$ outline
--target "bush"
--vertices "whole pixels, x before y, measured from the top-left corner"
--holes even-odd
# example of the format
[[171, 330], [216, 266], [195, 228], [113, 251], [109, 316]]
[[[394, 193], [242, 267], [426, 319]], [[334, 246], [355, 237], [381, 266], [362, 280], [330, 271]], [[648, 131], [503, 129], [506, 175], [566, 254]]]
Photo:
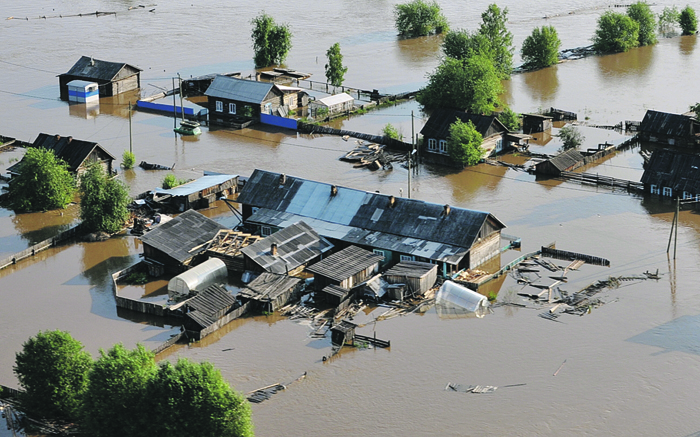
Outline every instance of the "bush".
[[515, 131], [520, 129], [521, 122], [520, 119], [520, 115], [511, 110], [507, 105], [503, 111], [497, 114], [497, 119], [510, 131]]
[[464, 166], [469, 166], [477, 164], [481, 160], [483, 153], [481, 146], [483, 139], [482, 135], [478, 132], [471, 121], [465, 123], [458, 119], [454, 123], [450, 125], [449, 129], [448, 144], [448, 152], [451, 158], [457, 163]]
[[698, 21], [694, 9], [687, 5], [680, 13], [679, 18], [679, 24], [682, 31], [682, 35], [691, 35], [697, 32]]
[[348, 68], [343, 66], [342, 62], [343, 58], [340, 49], [339, 43], [334, 43], [328, 50], [326, 54], [328, 62], [325, 66], [327, 82], [336, 87], [341, 86], [344, 80], [344, 74], [347, 72]]
[[128, 205], [131, 201], [128, 190], [124, 183], [116, 179], [109, 179], [100, 163], [92, 163], [81, 177], [80, 185], [81, 209], [80, 213], [83, 226], [90, 232], [100, 231], [110, 233], [115, 233], [121, 230], [129, 216]]
[[164, 178], [162, 182], [162, 188], [165, 189], [170, 189], [184, 184], [187, 183], [187, 179], [179, 179], [173, 174], [167, 174]]
[[137, 273], [132, 273], [128, 275], [124, 278], [124, 283], [131, 285], [142, 285], [148, 283], [148, 277], [147, 273], [143, 273], [135, 272]]
[[291, 47], [291, 42], [292, 34], [287, 24], [277, 25], [272, 17], [263, 12], [252, 20], [253, 29], [251, 35], [253, 41], [254, 61], [256, 68], [282, 63], [285, 59]]
[[559, 134], [558, 132], [557, 137], [563, 141], [563, 145], [562, 149], [566, 150], [578, 148], [583, 142], [585, 138], [575, 126], [567, 125], [560, 129]]
[[27, 148], [26, 154], [19, 165], [19, 175], [13, 177], [9, 185], [9, 204], [11, 208], [19, 212], [32, 211], [44, 211], [59, 208], [63, 208], [72, 201], [75, 190], [75, 181], [64, 161], [56, 157], [53, 151], [41, 148]]
[[595, 50], [602, 53], [612, 53], [625, 52], [638, 45], [639, 24], [626, 15], [608, 11], [599, 16], [596, 32], [593, 40]]
[[122, 167], [125, 169], [131, 169], [134, 167], [135, 163], [135, 156], [132, 152], [128, 151], [124, 151], [122, 157]]
[[524, 63], [530, 68], [543, 68], [558, 63], [558, 56], [561, 43], [556, 30], [553, 26], [541, 26], [543, 27], [533, 29], [532, 34], [527, 37], [524, 41], [521, 49], [521, 53]]
[[629, 6], [627, 10], [627, 15], [636, 22], [638, 23], [639, 27], [638, 42], [639, 46], [653, 45], [658, 42], [656, 35], [656, 20], [654, 15], [649, 6], [646, 2], [639, 1]]
[[392, 124], [388, 123], [383, 129], [382, 132], [384, 136], [390, 138], [398, 140], [403, 140], [403, 135], [398, 132], [398, 131]]
[[449, 27], [447, 21], [443, 15], [437, 2], [433, 1], [429, 3], [422, 0], [414, 0], [408, 3], [395, 5], [394, 9], [395, 21], [395, 25], [400, 35], [410, 37], [425, 36], [433, 34], [439, 34], [448, 31]]
[[661, 13], [658, 18], [658, 28], [659, 32], [664, 34], [669, 33], [673, 31], [675, 26], [678, 25], [680, 18], [680, 12], [675, 5], [674, 7], [665, 7]]

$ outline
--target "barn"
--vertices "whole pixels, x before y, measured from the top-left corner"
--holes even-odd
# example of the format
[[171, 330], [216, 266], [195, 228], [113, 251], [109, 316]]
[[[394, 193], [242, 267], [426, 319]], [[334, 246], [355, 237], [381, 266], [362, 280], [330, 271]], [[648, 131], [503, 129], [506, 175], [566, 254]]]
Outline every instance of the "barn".
[[104, 61], [96, 59], [86, 56], [82, 56], [73, 66], [69, 71], [58, 76], [59, 80], [60, 96], [61, 100], [69, 100], [69, 83], [77, 80], [97, 83], [99, 88], [99, 97], [109, 97], [140, 88], [140, 73], [142, 70], [129, 64]]

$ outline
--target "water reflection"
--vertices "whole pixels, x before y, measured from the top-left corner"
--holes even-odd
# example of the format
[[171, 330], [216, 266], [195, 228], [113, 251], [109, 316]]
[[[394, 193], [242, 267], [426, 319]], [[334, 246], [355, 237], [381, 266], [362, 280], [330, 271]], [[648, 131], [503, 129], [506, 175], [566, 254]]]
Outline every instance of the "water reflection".
[[420, 63], [434, 59], [441, 55], [441, 46], [444, 39], [440, 34], [435, 36], [430, 36], [414, 38], [398, 39], [396, 41], [397, 52], [400, 60], [409, 64]]
[[85, 119], [92, 119], [100, 114], [100, 108], [99, 103], [92, 103], [88, 104], [84, 103], [70, 103], [69, 106], [69, 116]]
[[523, 74], [524, 83], [533, 100], [540, 103], [554, 100], [556, 98], [559, 87], [558, 72], [558, 66], [554, 66]]
[[648, 73], [653, 62], [653, 54], [656, 46], [646, 46], [633, 49], [625, 53], [621, 53], [609, 55], [597, 56], [595, 58], [598, 65], [598, 71], [606, 78], [621, 78], [629, 76], [643, 76]]
[[457, 204], [468, 204], [476, 195], [480, 190], [490, 191], [494, 191], [500, 183], [509, 168], [501, 166], [495, 166], [484, 164], [480, 164], [476, 166], [469, 167], [458, 173], [445, 175], [445, 179], [449, 184], [452, 190], [452, 197]]
[[679, 49], [681, 54], [687, 56], [692, 54], [695, 48], [697, 41], [697, 35], [689, 35], [680, 37]]

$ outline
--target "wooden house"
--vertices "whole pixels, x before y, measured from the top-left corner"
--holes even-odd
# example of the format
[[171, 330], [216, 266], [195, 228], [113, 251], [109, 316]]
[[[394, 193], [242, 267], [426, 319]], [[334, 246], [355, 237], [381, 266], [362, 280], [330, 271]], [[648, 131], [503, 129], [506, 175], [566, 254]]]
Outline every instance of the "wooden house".
[[700, 127], [700, 122], [694, 118], [686, 115], [666, 113], [648, 109], [639, 127], [639, 131], [638, 136], [640, 140], [658, 143], [666, 145], [686, 147], [694, 147], [699, 143]]
[[529, 134], [536, 133], [544, 132], [552, 129], [553, 126], [552, 121], [553, 117], [539, 114], [522, 114], [523, 118], [523, 133]]
[[354, 344], [355, 335], [355, 331], [358, 325], [346, 320], [342, 320], [342, 321], [336, 324], [331, 327], [331, 336], [332, 344], [337, 346], [350, 345]]
[[307, 271], [314, 273], [314, 288], [318, 291], [322, 291], [327, 285], [335, 285], [349, 290], [366, 280], [378, 271], [379, 263], [383, 257], [355, 246], [350, 246], [327, 257], [321, 261], [307, 267]]
[[238, 175], [210, 174], [201, 177], [195, 180], [179, 186], [169, 189], [156, 188], [153, 192], [153, 200], [165, 206], [172, 211], [177, 212], [182, 212], [189, 209], [198, 209], [207, 208], [219, 198], [235, 194], [238, 184]]
[[437, 274], [438, 266], [434, 264], [414, 261], [402, 261], [391, 268], [383, 274], [383, 278], [390, 284], [405, 284], [407, 293], [417, 296], [421, 296], [431, 289], [437, 280]]
[[221, 75], [217, 75], [205, 93], [208, 99], [207, 104], [211, 124], [233, 125], [252, 120], [259, 121], [261, 114], [276, 115], [281, 106], [284, 93], [272, 83], [247, 80]]
[[283, 93], [282, 100], [282, 106], [288, 111], [292, 111], [298, 108], [308, 106], [309, 102], [309, 97], [308, 93], [301, 88], [296, 87], [279, 85], [274, 85]]
[[[113, 162], [116, 158], [96, 142], [72, 139], [73, 137], [63, 137], [59, 135], [52, 135], [41, 133], [32, 144], [31, 147], [48, 149], [53, 151], [57, 157], [65, 161], [68, 165], [68, 170], [78, 177], [86, 171], [89, 164], [96, 162], [102, 166], [106, 174], [110, 175], [114, 173]], [[6, 170], [11, 174], [19, 174], [21, 161]]]
[[264, 238], [261, 236], [243, 232], [231, 230], [220, 230], [207, 246], [205, 253], [207, 256], [221, 259], [226, 265], [229, 272], [243, 272], [245, 269], [245, 261], [242, 249]]
[[69, 96], [68, 83], [77, 80], [92, 82], [98, 83], [100, 97], [107, 97], [114, 96], [132, 90], [140, 88], [140, 73], [142, 70], [129, 64], [104, 61], [96, 59], [86, 56], [82, 56], [73, 66], [69, 71], [58, 76], [59, 80], [60, 96], [61, 100], [69, 100]]
[[165, 270], [176, 273], [184, 272], [192, 263], [194, 258], [205, 250], [206, 244], [215, 237], [219, 230], [225, 229], [224, 226], [194, 210], [188, 210], [166, 223], [162, 224], [140, 237], [144, 247], [144, 257], [147, 262], [160, 267], [161, 273]]
[[303, 220], [320, 235], [339, 247], [358, 246], [381, 256], [381, 268], [392, 266], [400, 261], [424, 261], [438, 264], [440, 275], [450, 275], [464, 268], [474, 268], [499, 253], [500, 231], [506, 226], [490, 213], [377, 193], [353, 189], [256, 169], [241, 191], [237, 200], [242, 205], [243, 219], [248, 227], [266, 235]]
[[284, 306], [289, 302], [299, 297], [304, 284], [302, 279], [285, 275], [281, 275], [265, 272], [252, 281], [243, 289], [239, 292], [238, 297], [245, 301], [250, 301], [256, 304], [261, 311], [269, 312], [273, 312]]
[[333, 248], [332, 244], [326, 239], [318, 235], [309, 225], [300, 221], [241, 249], [244, 259], [245, 270], [256, 272], [268, 272], [296, 276], [304, 270], [305, 266], [321, 259], [323, 255]]
[[679, 197], [683, 199], [694, 199], [700, 201], [700, 155], [681, 153], [669, 150], [655, 150], [651, 156], [641, 179], [646, 193], [660, 195], [666, 197]]
[[494, 115], [487, 116], [446, 109], [437, 109], [432, 114], [420, 133], [424, 138], [419, 152], [425, 162], [453, 166], [461, 166], [451, 159], [448, 152], [449, 127], [458, 119], [465, 123], [471, 122], [483, 138], [481, 146], [487, 156], [499, 153], [506, 149], [508, 145], [505, 136], [509, 131]]
[[309, 108], [313, 117], [316, 117], [319, 110], [325, 110], [329, 116], [330, 115], [350, 111], [354, 109], [354, 98], [345, 92], [309, 102]]
[[551, 158], [538, 163], [535, 166], [535, 173], [538, 174], [554, 176], [559, 176], [564, 171], [572, 171], [584, 164], [584, 157], [577, 149], [570, 149]]

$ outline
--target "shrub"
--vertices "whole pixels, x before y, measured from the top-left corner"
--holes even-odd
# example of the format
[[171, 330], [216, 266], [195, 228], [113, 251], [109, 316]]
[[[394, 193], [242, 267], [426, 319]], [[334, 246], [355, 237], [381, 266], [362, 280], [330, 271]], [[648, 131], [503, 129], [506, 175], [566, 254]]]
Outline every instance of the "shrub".
[[520, 115], [511, 110], [507, 105], [503, 111], [497, 114], [498, 120], [510, 131], [515, 131], [520, 129], [521, 122], [520, 121]]
[[84, 227], [90, 231], [101, 231], [109, 233], [114, 233], [120, 231], [129, 216], [128, 205], [131, 201], [128, 190], [124, 183], [116, 179], [109, 179], [100, 163], [92, 163], [81, 177], [80, 186], [81, 206], [81, 217]]
[[527, 37], [524, 41], [521, 50], [521, 54], [524, 62], [528, 67], [535, 68], [543, 68], [558, 63], [558, 56], [561, 43], [556, 30], [553, 26], [541, 26], [543, 27], [533, 29], [532, 34]]
[[658, 17], [658, 28], [659, 32], [664, 34], [669, 33], [673, 31], [675, 26], [678, 25], [680, 17], [680, 12], [676, 6], [671, 7], [665, 7], [662, 12]]
[[481, 146], [483, 139], [482, 135], [478, 132], [471, 121], [465, 123], [458, 119], [450, 125], [449, 129], [448, 144], [448, 153], [453, 160], [460, 165], [469, 166], [477, 164], [481, 160], [483, 153]]
[[399, 133], [399, 131], [391, 124], [389, 123], [383, 128], [382, 132], [384, 136], [390, 138], [398, 140], [403, 140], [403, 135]]
[[593, 39], [594, 47], [598, 52], [605, 53], [610, 53], [625, 52], [638, 45], [639, 24], [626, 15], [608, 11], [599, 16], [596, 32]]
[[179, 179], [173, 174], [167, 174], [164, 178], [162, 182], [162, 188], [165, 189], [170, 189], [178, 186], [187, 183], [187, 179]]
[[687, 5], [680, 13], [679, 18], [679, 24], [682, 31], [682, 35], [691, 35], [697, 32], [698, 21], [694, 9]]
[[264, 67], [275, 64], [280, 64], [285, 60], [288, 53], [291, 48], [291, 42], [292, 34], [287, 24], [277, 25], [272, 17], [263, 12], [252, 20], [253, 29], [251, 35], [253, 41], [254, 61], [256, 67]]
[[447, 21], [441, 11], [439, 4], [434, 1], [429, 3], [422, 0], [413, 0], [408, 3], [395, 5], [394, 9], [395, 21], [395, 25], [400, 35], [410, 37], [425, 36], [433, 34], [439, 34], [448, 31], [449, 27]]
[[629, 6], [627, 10], [627, 15], [639, 24], [638, 44], [641, 46], [651, 45], [657, 43], [658, 41], [656, 37], [656, 20], [654, 15], [649, 6], [646, 2], [639, 1]]
[[585, 138], [577, 128], [571, 125], [567, 125], [560, 129], [559, 134], [558, 132], [557, 137], [563, 141], [563, 150], [566, 150], [578, 148], [583, 142]]
[[135, 161], [135, 156], [132, 152], [128, 151], [124, 151], [122, 157], [122, 167], [125, 169], [131, 169], [134, 167]]
[[9, 204], [14, 210], [22, 212], [27, 211], [51, 210], [52, 209], [63, 208], [72, 201], [75, 190], [75, 181], [64, 161], [56, 157], [53, 151], [41, 148], [28, 148], [19, 166], [19, 175], [13, 177], [9, 185]]

